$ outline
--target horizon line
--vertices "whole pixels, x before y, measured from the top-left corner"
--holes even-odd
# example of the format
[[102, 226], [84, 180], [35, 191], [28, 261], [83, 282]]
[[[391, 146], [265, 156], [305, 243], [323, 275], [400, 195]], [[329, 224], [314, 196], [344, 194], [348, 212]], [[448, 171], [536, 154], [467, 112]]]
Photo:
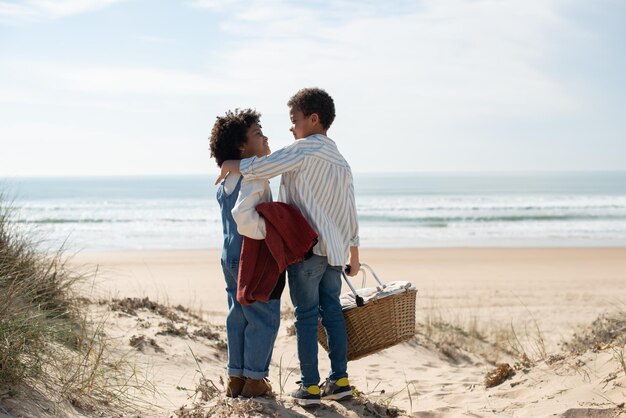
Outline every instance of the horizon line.
[[[626, 168], [622, 169], [595, 169], [573, 170], [462, 170], [454, 171], [450, 170], [432, 171], [353, 171], [353, 175], [462, 175], [517, 175], [548, 174], [611, 174], [626, 173]], [[148, 177], [189, 177], [214, 176], [220, 174], [217, 172], [208, 172], [204, 173], [147, 173], [139, 174], [135, 173], [131, 174], [44, 174], [22, 175], [10, 175], [0, 174], [0, 179], [4, 180], [11, 179], [19, 179], [72, 178], [128, 178], [133, 177], [137, 178]]]

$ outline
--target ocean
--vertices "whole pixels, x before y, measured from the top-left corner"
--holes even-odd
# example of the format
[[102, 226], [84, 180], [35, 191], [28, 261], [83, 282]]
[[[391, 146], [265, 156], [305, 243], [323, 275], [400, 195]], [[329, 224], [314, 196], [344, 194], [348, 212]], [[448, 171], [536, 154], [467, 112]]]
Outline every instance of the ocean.
[[[626, 246], [626, 172], [574, 173], [477, 173], [355, 174], [355, 189], [362, 247], [557, 247], [584, 247]], [[222, 241], [220, 215], [215, 196], [214, 175], [199, 176], [94, 177], [76, 178], [7, 178], [0, 180], [0, 191], [16, 210], [14, 216], [19, 227], [36, 236], [46, 250], [62, 246], [77, 251], [220, 248]], [[278, 179], [272, 181], [272, 187], [277, 197]]]

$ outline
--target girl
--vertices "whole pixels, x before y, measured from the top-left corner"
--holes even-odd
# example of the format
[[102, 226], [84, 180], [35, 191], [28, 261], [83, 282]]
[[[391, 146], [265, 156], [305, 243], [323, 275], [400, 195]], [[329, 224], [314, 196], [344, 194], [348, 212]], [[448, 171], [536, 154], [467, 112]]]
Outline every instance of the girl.
[[[272, 200], [268, 180], [243, 180], [240, 174], [230, 174], [220, 185], [217, 192], [217, 198], [221, 210], [224, 238], [221, 262], [225, 279], [229, 310], [227, 315], [228, 377], [226, 395], [230, 397], [252, 397], [265, 395], [271, 392], [271, 386], [267, 380], [272, 352], [280, 321], [280, 292], [266, 303], [257, 301], [251, 305], [241, 305], [237, 300], [237, 281], [242, 241], [242, 234], [254, 239], [265, 239], [265, 224], [254, 209], [257, 204]], [[218, 117], [211, 132], [210, 145], [211, 155], [220, 167], [225, 160], [267, 156], [271, 153], [267, 138], [263, 135], [260, 124], [260, 114], [252, 109], [229, 111], [222, 117]]]

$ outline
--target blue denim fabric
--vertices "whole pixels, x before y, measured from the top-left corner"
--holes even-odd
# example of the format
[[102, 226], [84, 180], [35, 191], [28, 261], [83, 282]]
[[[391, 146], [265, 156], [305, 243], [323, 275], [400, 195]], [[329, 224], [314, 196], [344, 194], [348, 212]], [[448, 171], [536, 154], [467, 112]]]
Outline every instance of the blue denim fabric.
[[329, 347], [329, 356], [331, 367], [329, 377], [333, 380], [348, 376], [347, 371], [347, 336], [344, 319], [340, 304], [341, 280], [341, 268], [328, 265], [326, 257], [314, 255], [307, 260], [288, 267], [288, 277], [291, 299], [295, 309], [297, 344], [298, 355], [300, 363], [301, 379], [304, 386], [315, 385], [319, 384], [320, 379], [318, 367], [318, 343], [317, 339], [318, 319], [321, 315], [323, 325], [326, 330]]
[[260, 379], [268, 376], [271, 357], [280, 322], [280, 300], [271, 300], [267, 303], [257, 302], [245, 307], [236, 301], [238, 269], [243, 238], [237, 231], [237, 227], [231, 213], [237, 199], [241, 185], [242, 177], [238, 182], [234, 190], [229, 194], [224, 193], [223, 183], [218, 187], [217, 196], [221, 211], [224, 239], [221, 261], [226, 283], [226, 289], [229, 309], [226, 322], [228, 353], [228, 375], [235, 376], [243, 376], [255, 379]]
[[226, 262], [222, 261], [222, 266], [225, 276], [229, 310], [227, 316], [228, 376], [243, 376], [255, 379], [261, 379], [268, 376], [271, 357], [280, 322], [280, 299], [275, 299], [265, 303], [257, 301], [251, 305], [242, 305], [236, 301], [238, 265], [237, 261]]
[[221, 260], [228, 263], [239, 260], [243, 238], [238, 232], [236, 223], [231, 212], [236, 203], [241, 186], [243, 177], [241, 177], [233, 191], [226, 195], [223, 182], [218, 188], [216, 197], [220, 207], [224, 239]]

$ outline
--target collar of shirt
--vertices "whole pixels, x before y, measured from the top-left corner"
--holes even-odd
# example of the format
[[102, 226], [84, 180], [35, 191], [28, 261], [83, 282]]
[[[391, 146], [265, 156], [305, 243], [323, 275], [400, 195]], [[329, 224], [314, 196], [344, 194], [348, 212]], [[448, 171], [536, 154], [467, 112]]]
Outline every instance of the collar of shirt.
[[326, 136], [322, 134], [313, 134], [305, 138], [307, 140], [320, 140], [320, 141], [328, 144], [331, 145], [336, 148], [336, 144], [333, 140]]

